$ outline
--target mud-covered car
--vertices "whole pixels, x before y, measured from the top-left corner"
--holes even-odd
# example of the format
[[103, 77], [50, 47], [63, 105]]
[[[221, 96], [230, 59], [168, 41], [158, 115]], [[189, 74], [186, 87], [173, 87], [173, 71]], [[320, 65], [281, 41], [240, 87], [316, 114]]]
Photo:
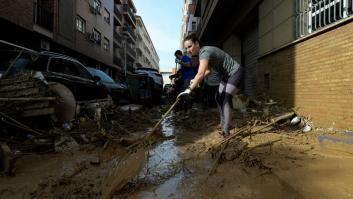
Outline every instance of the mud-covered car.
[[153, 81], [152, 92], [151, 90], [152, 96], [152, 100], [153, 98], [154, 102], [160, 102], [161, 98], [161, 96], [163, 93], [163, 78], [161, 74], [156, 69], [147, 67], [142, 67], [135, 70], [136, 75], [137, 74], [145, 74], [149, 76], [149, 78]]
[[86, 67], [90, 73], [94, 76], [98, 76], [100, 78], [100, 82], [105, 86], [113, 100], [115, 104], [125, 104], [129, 103], [129, 91], [127, 85], [128, 84], [120, 83], [115, 81], [108, 75], [104, 72], [98, 69], [90, 67]]
[[74, 58], [61, 54], [50, 52], [39, 52], [0, 40], [0, 79], [11, 77], [18, 74], [32, 72], [39, 73], [47, 84], [49, 90], [57, 95], [59, 99], [56, 104], [55, 111], [58, 121], [62, 123], [73, 119], [76, 112], [77, 104], [96, 103], [94, 102], [102, 103], [107, 102], [107, 105], [111, 103], [109, 99], [108, 92], [104, 86], [100, 82], [100, 77], [91, 75], [84, 65]]
[[99, 82], [100, 78], [91, 75], [89, 71], [80, 62], [73, 58], [61, 54], [48, 52], [23, 51], [17, 50], [0, 50], [0, 76], [18, 74], [16, 73], [27, 71], [40, 71], [44, 76], [46, 81], [51, 82], [56, 82], [64, 85], [71, 91], [74, 96], [76, 101], [83, 101], [101, 99], [105, 99], [108, 97], [108, 93], [105, 87]]

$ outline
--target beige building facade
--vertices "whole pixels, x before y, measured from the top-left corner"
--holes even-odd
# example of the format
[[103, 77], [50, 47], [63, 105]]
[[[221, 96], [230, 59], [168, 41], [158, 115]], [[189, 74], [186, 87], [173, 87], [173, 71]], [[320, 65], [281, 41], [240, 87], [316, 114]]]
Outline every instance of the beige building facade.
[[137, 37], [136, 51], [137, 51], [136, 68], [143, 67], [148, 67], [153, 68], [159, 71], [159, 58], [152, 41], [145, 26], [141, 17], [137, 15], [137, 27], [136, 31]]

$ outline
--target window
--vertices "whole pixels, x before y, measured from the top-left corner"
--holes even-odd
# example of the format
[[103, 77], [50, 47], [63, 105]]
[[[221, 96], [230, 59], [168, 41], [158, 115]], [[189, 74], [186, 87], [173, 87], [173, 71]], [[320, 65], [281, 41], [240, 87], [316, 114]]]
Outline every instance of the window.
[[110, 23], [110, 13], [105, 7], [104, 12], [104, 19], [109, 25]]
[[86, 32], [86, 23], [84, 19], [79, 16], [77, 16], [76, 19], [76, 28], [79, 32], [84, 33]]
[[348, 17], [353, 13], [352, 0], [296, 0], [296, 34], [297, 38], [303, 37], [324, 27]]
[[101, 1], [99, 0], [93, 0], [93, 7], [96, 9], [100, 9], [101, 5]]
[[192, 24], [192, 31], [196, 31], [196, 21], [193, 21]]
[[110, 42], [105, 36], [104, 38], [103, 47], [105, 51], [109, 51], [110, 47]]
[[89, 4], [91, 12], [94, 14], [100, 14], [101, 5], [101, 1], [99, 0], [89, 0]]
[[101, 44], [101, 33], [95, 29], [93, 29], [93, 35], [94, 39], [97, 44]]

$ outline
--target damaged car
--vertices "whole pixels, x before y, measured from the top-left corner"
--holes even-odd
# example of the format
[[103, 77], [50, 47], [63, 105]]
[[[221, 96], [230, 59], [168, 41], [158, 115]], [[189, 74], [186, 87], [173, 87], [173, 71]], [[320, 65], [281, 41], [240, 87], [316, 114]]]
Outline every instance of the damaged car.
[[50, 52], [39, 52], [12, 44], [4, 41], [0, 41], [0, 73], [1, 79], [21, 73], [32, 71], [40, 72], [43, 76], [44, 81], [48, 83], [49, 88], [61, 98], [60, 103], [57, 104], [56, 111], [61, 112], [62, 113], [57, 114], [61, 122], [69, 121], [73, 119], [75, 114], [77, 104], [81, 102], [104, 100], [109, 100], [107, 89], [100, 82], [100, 77], [91, 75], [84, 65], [77, 60], [71, 57], [62, 54]]
[[128, 88], [126, 84], [117, 82], [112, 79], [109, 75], [102, 71], [98, 69], [90, 67], [86, 67], [91, 74], [100, 78], [100, 82], [105, 86], [113, 100], [115, 104], [119, 105], [120, 104], [128, 104], [129, 102], [129, 92]]
[[147, 67], [140, 67], [142, 68], [137, 68], [135, 71], [136, 74], [142, 74], [147, 75], [153, 84], [151, 89], [152, 97], [153, 101], [158, 103], [159, 102], [161, 101], [161, 96], [163, 92], [163, 78], [159, 71], [153, 68]]

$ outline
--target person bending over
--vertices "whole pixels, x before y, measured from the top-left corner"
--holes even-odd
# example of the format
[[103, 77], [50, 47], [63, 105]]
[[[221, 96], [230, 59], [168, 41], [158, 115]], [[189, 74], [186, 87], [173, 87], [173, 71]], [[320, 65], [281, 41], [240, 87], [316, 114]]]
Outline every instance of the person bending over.
[[190, 86], [184, 91], [178, 95], [178, 97], [190, 94], [205, 77], [213, 70], [219, 74], [221, 79], [216, 96], [216, 100], [218, 107], [220, 115], [220, 123], [223, 127], [222, 134], [224, 138], [228, 137], [230, 132], [231, 112], [232, 110], [231, 103], [233, 96], [237, 93], [239, 89], [239, 85], [242, 75], [242, 69], [241, 65], [228, 54], [219, 48], [212, 46], [201, 46], [197, 36], [194, 32], [185, 37], [183, 42], [184, 46], [191, 55], [198, 55], [200, 60], [199, 67], [197, 73], [195, 77], [191, 82]]

